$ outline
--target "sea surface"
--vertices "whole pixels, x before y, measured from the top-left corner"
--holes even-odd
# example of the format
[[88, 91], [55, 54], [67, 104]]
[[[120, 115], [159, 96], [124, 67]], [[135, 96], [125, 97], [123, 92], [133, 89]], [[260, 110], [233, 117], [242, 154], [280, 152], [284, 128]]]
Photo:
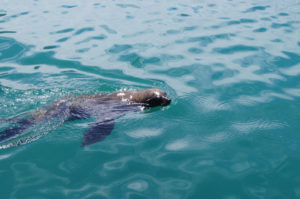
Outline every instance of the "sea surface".
[[[66, 198], [95, 199], [103, 198], [114, 199], [200, 199], [267, 199], [300, 198], [300, 0], [235, 1], [231, 0], [135, 0], [95, 1], [53, 0], [49, 1], [35, 0], [1, 0], [0, 7], [0, 119], [11, 118], [42, 107], [64, 96], [114, 92], [122, 90], [137, 90], [156, 87], [167, 92], [172, 101], [171, 106], [133, 113], [117, 119], [112, 134], [102, 141], [87, 147], [81, 147], [83, 133], [91, 120], [67, 122], [61, 126], [40, 125], [32, 134], [37, 136], [35, 141], [15, 147], [5, 148], [5, 143], [0, 143], [0, 199], [62, 199]], [[29, 134], [14, 138], [14, 142], [32, 135]], [[3, 121], [0, 125], [1, 130], [8, 127]]]

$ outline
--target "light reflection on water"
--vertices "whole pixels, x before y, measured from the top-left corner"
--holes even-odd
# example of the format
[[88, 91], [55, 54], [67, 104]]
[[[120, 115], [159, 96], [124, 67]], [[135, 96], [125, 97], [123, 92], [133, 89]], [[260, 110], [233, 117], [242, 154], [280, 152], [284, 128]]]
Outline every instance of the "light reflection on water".
[[102, 92], [106, 93], [122, 90], [156, 87], [166, 91], [172, 100], [170, 107], [128, 115], [117, 120], [114, 132], [102, 142], [83, 149], [79, 146], [87, 122], [70, 122], [38, 140], [23, 146], [0, 151], [0, 177], [6, 181], [0, 181], [0, 195], [6, 198], [94, 198], [296, 198], [300, 196], [299, 185], [299, 157], [299, 109], [300, 41], [298, 32], [300, 27], [300, 4], [298, 0], [237, 2], [229, 0], [215, 1], [118, 1], [110, 2], [88, 1], [50, 1], [26, 0], [21, 2], [3, 1], [0, 11], [0, 119], [12, 117], [43, 106], [61, 97], [72, 94], [78, 95]]

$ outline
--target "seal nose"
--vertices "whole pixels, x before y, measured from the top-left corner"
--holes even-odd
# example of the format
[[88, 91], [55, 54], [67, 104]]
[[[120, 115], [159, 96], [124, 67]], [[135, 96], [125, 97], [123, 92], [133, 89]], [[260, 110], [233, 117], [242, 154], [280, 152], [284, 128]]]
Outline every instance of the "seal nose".
[[168, 98], [167, 103], [168, 106], [170, 104], [172, 100]]
[[172, 100], [170, 98], [166, 97], [164, 97], [165, 101], [164, 101], [163, 105], [166, 106], [170, 104]]

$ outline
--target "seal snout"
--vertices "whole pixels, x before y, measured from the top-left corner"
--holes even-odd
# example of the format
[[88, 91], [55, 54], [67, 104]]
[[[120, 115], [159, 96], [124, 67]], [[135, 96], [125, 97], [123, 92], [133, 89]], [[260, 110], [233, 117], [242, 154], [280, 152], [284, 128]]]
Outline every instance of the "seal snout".
[[163, 96], [162, 99], [163, 97], [163, 101], [162, 106], [166, 106], [170, 104], [172, 100], [170, 98]]

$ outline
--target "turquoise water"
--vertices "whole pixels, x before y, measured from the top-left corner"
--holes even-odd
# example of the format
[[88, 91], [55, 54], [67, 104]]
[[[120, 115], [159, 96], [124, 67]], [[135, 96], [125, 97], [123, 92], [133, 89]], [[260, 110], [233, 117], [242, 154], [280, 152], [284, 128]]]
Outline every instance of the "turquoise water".
[[[80, 147], [83, 133], [87, 126], [87, 121], [68, 122], [35, 141], [21, 146], [0, 150], [0, 198], [158, 198], [215, 198], [219, 199], [258, 198], [300, 198], [300, 112], [300, 4], [299, 0], [233, 1], [229, 0], [201, 1], [192, 0], [182, 1], [69, 1], [65, 0], [31, 1], [2, 0], [0, 10], [0, 119], [12, 117], [41, 107], [61, 97], [73, 94], [77, 95], [156, 87], [166, 91], [173, 101], [170, 106], [149, 111], [130, 114], [118, 119], [111, 135], [101, 142], [85, 148]], [[39, 133], [46, 133], [43, 125]]]

